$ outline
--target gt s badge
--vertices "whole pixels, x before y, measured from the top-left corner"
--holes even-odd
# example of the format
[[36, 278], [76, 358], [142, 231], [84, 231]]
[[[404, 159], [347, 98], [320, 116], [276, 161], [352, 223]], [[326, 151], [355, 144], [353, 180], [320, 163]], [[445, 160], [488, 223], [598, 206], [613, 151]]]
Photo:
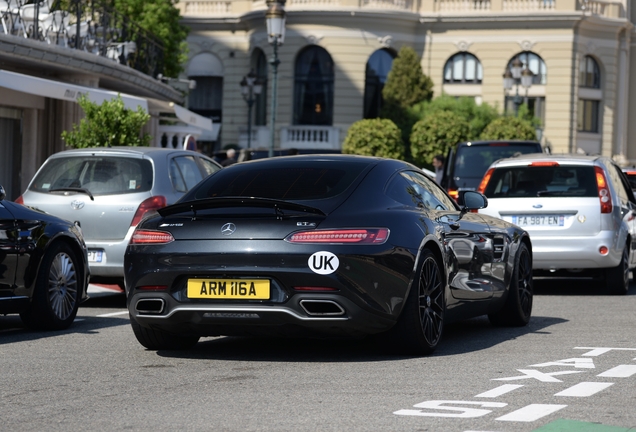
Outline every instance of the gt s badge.
[[326, 251], [320, 251], [315, 253], [310, 256], [308, 261], [308, 265], [311, 270], [316, 273], [325, 275], [334, 273], [338, 269], [339, 265], [339, 261], [338, 257], [334, 254], [330, 252]]

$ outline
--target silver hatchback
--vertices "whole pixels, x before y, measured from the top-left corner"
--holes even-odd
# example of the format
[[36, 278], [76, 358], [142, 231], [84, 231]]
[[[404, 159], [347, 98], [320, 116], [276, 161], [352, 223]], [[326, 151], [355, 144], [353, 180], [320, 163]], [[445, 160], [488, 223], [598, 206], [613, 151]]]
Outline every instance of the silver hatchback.
[[636, 266], [636, 200], [626, 177], [622, 171], [610, 158], [599, 156], [529, 154], [497, 161], [491, 165], [484, 177], [478, 190], [488, 197], [488, 207], [478, 212], [505, 219], [527, 230], [533, 242], [533, 271], [540, 275], [594, 276], [600, 273], [604, 277], [608, 291], [615, 294], [626, 294], [629, 286], [630, 269]]
[[221, 169], [219, 164], [202, 154], [188, 150], [147, 147], [114, 147], [110, 148], [90, 148], [63, 151], [50, 156], [37, 172], [27, 189], [16, 201], [73, 222], [79, 222], [87, 245], [91, 278], [94, 282], [123, 284], [123, 258], [126, 247], [135, 227], [144, 216], [176, 201], [203, 178]]

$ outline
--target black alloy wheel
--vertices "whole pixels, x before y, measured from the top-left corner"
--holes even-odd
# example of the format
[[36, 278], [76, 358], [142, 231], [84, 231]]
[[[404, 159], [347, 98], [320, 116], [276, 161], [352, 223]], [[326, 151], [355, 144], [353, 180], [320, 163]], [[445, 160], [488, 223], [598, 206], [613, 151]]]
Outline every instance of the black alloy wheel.
[[434, 254], [426, 248], [421, 255], [421, 265], [407, 298], [399, 320], [391, 332], [392, 339], [397, 344], [398, 350], [406, 354], [419, 355], [431, 354], [436, 348], [442, 337], [446, 304], [445, 303], [445, 284], [440, 265]]
[[523, 326], [527, 325], [530, 319], [533, 305], [533, 289], [532, 258], [531, 254], [527, 246], [522, 242], [519, 247], [514, 261], [515, 265], [506, 301], [502, 309], [496, 313], [487, 315], [491, 323], [498, 326]]

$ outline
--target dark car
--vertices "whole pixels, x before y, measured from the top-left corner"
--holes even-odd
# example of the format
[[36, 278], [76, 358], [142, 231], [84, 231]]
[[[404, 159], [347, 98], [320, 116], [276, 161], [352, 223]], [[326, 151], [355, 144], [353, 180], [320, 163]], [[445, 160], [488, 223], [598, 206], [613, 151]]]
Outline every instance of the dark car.
[[517, 154], [542, 153], [541, 143], [534, 141], [516, 141], [484, 141], [464, 142], [460, 143], [454, 148], [449, 149], [446, 159], [442, 184], [447, 190], [450, 196], [457, 200], [461, 191], [476, 190], [490, 165], [499, 159], [512, 157]]
[[86, 247], [79, 227], [74, 224], [58, 218], [6, 200], [4, 190], [0, 185], [0, 314], [19, 314], [26, 326], [36, 329], [58, 330], [67, 328], [73, 323], [80, 303], [88, 297], [86, 291], [88, 284], [89, 276]]
[[531, 241], [525, 231], [509, 222], [469, 212], [487, 205], [485, 197], [476, 191], [465, 192], [466, 207], [461, 208], [436, 184], [418, 168], [403, 161], [350, 155], [272, 157], [233, 165], [208, 177], [177, 202], [138, 224], [125, 255], [125, 283], [132, 328], [140, 344], [150, 349], [171, 349], [191, 347], [203, 336], [260, 334], [357, 336], [388, 332], [401, 351], [419, 354], [432, 353], [440, 340], [446, 322], [487, 314], [496, 325], [523, 326], [530, 320], [533, 298]]

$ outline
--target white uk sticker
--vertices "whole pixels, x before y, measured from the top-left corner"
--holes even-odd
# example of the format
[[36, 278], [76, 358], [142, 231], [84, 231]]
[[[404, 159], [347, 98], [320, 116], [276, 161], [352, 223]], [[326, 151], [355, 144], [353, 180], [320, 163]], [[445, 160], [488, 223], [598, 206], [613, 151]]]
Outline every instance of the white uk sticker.
[[326, 251], [319, 251], [310, 256], [308, 261], [308, 265], [311, 270], [316, 273], [325, 275], [334, 273], [338, 269], [339, 265], [339, 261], [338, 257], [334, 254], [330, 252]]

